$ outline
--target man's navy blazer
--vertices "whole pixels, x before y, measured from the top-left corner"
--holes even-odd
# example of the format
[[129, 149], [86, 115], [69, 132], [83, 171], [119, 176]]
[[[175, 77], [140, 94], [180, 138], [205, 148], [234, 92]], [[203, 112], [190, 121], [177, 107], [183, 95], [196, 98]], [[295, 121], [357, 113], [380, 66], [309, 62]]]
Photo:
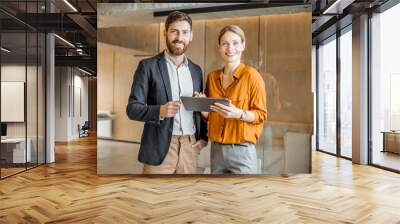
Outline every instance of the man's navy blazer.
[[[130, 95], [126, 110], [127, 115], [131, 120], [135, 120], [145, 122], [141, 142], [138, 158], [140, 162], [151, 165], [160, 165], [167, 155], [171, 140], [173, 128], [174, 118], [166, 118], [160, 121], [160, 106], [172, 100], [172, 95], [170, 81], [165, 57], [163, 52], [156, 56], [140, 61], [135, 73]], [[200, 67], [188, 59], [188, 64], [193, 82], [193, 91], [202, 92], [203, 86], [202, 71]], [[196, 131], [195, 136], [196, 140], [202, 139], [207, 141], [207, 123], [202, 120], [200, 112], [193, 112], [194, 120]]]

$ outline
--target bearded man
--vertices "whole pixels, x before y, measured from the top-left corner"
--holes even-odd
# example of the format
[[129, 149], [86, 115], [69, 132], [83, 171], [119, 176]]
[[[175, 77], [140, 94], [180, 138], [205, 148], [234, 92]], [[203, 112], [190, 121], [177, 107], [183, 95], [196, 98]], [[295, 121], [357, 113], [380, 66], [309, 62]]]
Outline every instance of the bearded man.
[[129, 119], [145, 122], [140, 145], [138, 160], [143, 163], [143, 174], [197, 174], [197, 159], [201, 149], [207, 145], [207, 123], [202, 120], [199, 112], [187, 111], [180, 102], [180, 96], [194, 96], [194, 92], [203, 92], [202, 69], [195, 64], [184, 54], [188, 48], [193, 38], [191, 17], [182, 12], [176, 11], [169, 14], [166, 20], [164, 33], [167, 49], [153, 57], [140, 61], [135, 73], [130, 95], [126, 110]]

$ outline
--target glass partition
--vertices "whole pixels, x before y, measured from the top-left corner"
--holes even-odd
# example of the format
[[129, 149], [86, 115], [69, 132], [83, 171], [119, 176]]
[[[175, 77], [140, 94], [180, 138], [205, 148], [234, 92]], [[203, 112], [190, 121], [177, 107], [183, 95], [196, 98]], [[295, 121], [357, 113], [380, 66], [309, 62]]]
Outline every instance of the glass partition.
[[45, 46], [46, 44], [45, 33], [38, 33], [38, 53], [37, 76], [37, 103], [38, 101], [37, 108], [37, 127], [38, 131], [37, 136], [37, 162], [39, 165], [45, 163], [46, 154], [45, 147], [45, 101], [46, 97], [45, 96], [46, 92], [45, 89], [46, 85], [45, 84], [46, 78], [45, 74], [46, 56], [46, 50]]
[[38, 41], [38, 36], [36, 32], [27, 32], [27, 53], [28, 51], [27, 60], [27, 97], [26, 101], [27, 107], [26, 106], [27, 116], [27, 139], [28, 145], [27, 150], [30, 151], [29, 158], [27, 165], [28, 168], [32, 167], [37, 165], [37, 160], [38, 152], [37, 154], [38, 145], [37, 136], [38, 128], [38, 118], [37, 120], [38, 112], [37, 108], [38, 104], [37, 100], [38, 96], [37, 94], [38, 92], [37, 83], [38, 75], [38, 65], [37, 67], [38, 59], [38, 47], [37, 49]]
[[1, 33], [1, 46], [9, 51], [2, 50], [1, 65], [1, 124], [6, 126], [6, 131], [2, 132], [1, 149], [2, 168], [1, 173], [3, 178], [22, 171], [26, 169], [26, 162], [30, 162], [31, 152], [29, 149], [30, 141], [27, 145], [26, 134], [27, 134], [26, 115], [26, 85], [27, 69], [26, 62], [27, 58], [26, 37], [26, 32], [21, 32], [17, 33]]
[[[0, 147], [0, 178], [6, 177], [36, 166], [45, 163], [45, 67], [44, 69], [46, 55], [45, 48], [45, 35], [34, 28], [18, 20], [11, 15], [0, 12], [0, 35], [1, 55], [0, 59], [1, 73], [0, 79], [1, 83], [0, 89], [1, 91], [1, 121], [2, 137]], [[44, 1], [1, 1], [0, 7], [15, 11], [19, 16], [23, 16], [25, 12], [32, 13], [42, 13]]]
[[331, 153], [336, 154], [336, 147], [337, 149], [336, 140], [337, 133], [336, 116], [336, 68], [336, 36], [333, 36], [325, 42], [320, 44], [318, 48], [318, 108], [318, 144], [317, 149]]
[[340, 37], [340, 123], [340, 144], [341, 142], [340, 153], [342, 157], [352, 158], [352, 35], [351, 26], [350, 26], [344, 30]]
[[400, 32], [397, 28], [400, 20], [400, 4], [398, 4], [380, 14], [375, 14], [371, 19], [372, 60], [371, 89], [371, 116], [372, 164], [400, 171], [400, 77], [400, 64], [398, 60], [398, 52], [400, 52]]

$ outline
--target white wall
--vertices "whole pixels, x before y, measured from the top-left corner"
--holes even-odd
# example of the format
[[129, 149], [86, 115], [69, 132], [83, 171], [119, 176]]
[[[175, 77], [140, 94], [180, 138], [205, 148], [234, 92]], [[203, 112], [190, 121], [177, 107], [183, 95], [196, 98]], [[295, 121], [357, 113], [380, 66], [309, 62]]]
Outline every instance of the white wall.
[[[20, 95], [26, 91], [26, 96], [22, 97], [22, 105], [18, 108], [13, 108], [9, 106], [3, 106], [1, 108], [2, 112], [15, 113], [15, 109], [23, 118], [26, 111], [26, 120], [24, 117], [21, 121], [15, 122], [7, 122], [7, 137], [11, 138], [15, 137], [19, 138], [27, 136], [31, 143], [30, 147], [32, 152], [32, 157], [36, 163], [36, 156], [38, 155], [38, 163], [45, 163], [45, 141], [44, 137], [45, 133], [44, 126], [45, 126], [44, 105], [45, 96], [44, 83], [44, 74], [40, 65], [36, 66], [21, 64], [3, 64], [1, 67], [2, 82], [25, 82], [25, 90], [19, 90]], [[5, 89], [2, 89], [2, 98], [8, 98], [7, 93], [3, 94]]]
[[74, 80], [73, 84], [74, 88], [73, 87], [74, 91], [72, 92], [73, 96], [71, 96], [74, 101], [70, 104], [75, 106], [72, 109], [71, 130], [70, 134], [73, 138], [77, 138], [79, 137], [78, 128], [78, 123], [81, 127], [83, 125], [85, 121], [88, 121], [88, 80], [87, 76], [83, 77], [79, 71], [75, 69], [74, 72]]
[[56, 88], [55, 89], [55, 141], [68, 141], [67, 134], [67, 129], [68, 107], [68, 99], [69, 101], [68, 92], [68, 87], [69, 83], [68, 78], [69, 78], [68, 73], [68, 67], [55, 67], [55, 84]]
[[[26, 73], [28, 70], [28, 74], [32, 74], [34, 67], [30, 66], [25, 67], [25, 65], [11, 64], [7, 64], [9, 65], [2, 65], [1, 68], [1, 81], [9, 81], [13, 82], [16, 81], [21, 82], [25, 82], [26, 84]], [[24, 137], [25, 135], [26, 122], [8, 122], [7, 132], [7, 136], [10, 137]], [[33, 96], [33, 94], [28, 93], [28, 97], [29, 97]], [[1, 108], [1, 110], [7, 110], [7, 108]], [[30, 121], [30, 116], [29, 119]]]
[[[79, 137], [78, 128], [78, 124], [83, 125], [88, 119], [88, 78], [84, 76], [79, 70], [71, 67], [56, 67], [56, 75], [55, 108], [55, 115], [56, 125], [55, 141], [70, 141]], [[80, 111], [80, 105], [81, 107], [81, 114]]]

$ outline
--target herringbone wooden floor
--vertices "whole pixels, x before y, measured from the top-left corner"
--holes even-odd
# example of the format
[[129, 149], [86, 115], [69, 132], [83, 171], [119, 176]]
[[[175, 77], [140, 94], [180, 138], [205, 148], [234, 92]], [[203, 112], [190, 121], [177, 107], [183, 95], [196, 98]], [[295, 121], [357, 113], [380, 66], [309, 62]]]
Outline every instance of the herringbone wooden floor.
[[269, 176], [251, 177], [172, 177], [100, 176], [96, 175], [96, 142], [94, 138], [87, 138], [81, 141], [57, 145], [56, 163], [40, 167], [7, 179], [0, 181], [0, 223], [179, 223], [356, 223], [400, 223], [400, 175], [367, 166], [352, 165], [350, 161], [340, 159], [317, 152], [313, 152], [313, 175], [297, 175], [286, 178]]

